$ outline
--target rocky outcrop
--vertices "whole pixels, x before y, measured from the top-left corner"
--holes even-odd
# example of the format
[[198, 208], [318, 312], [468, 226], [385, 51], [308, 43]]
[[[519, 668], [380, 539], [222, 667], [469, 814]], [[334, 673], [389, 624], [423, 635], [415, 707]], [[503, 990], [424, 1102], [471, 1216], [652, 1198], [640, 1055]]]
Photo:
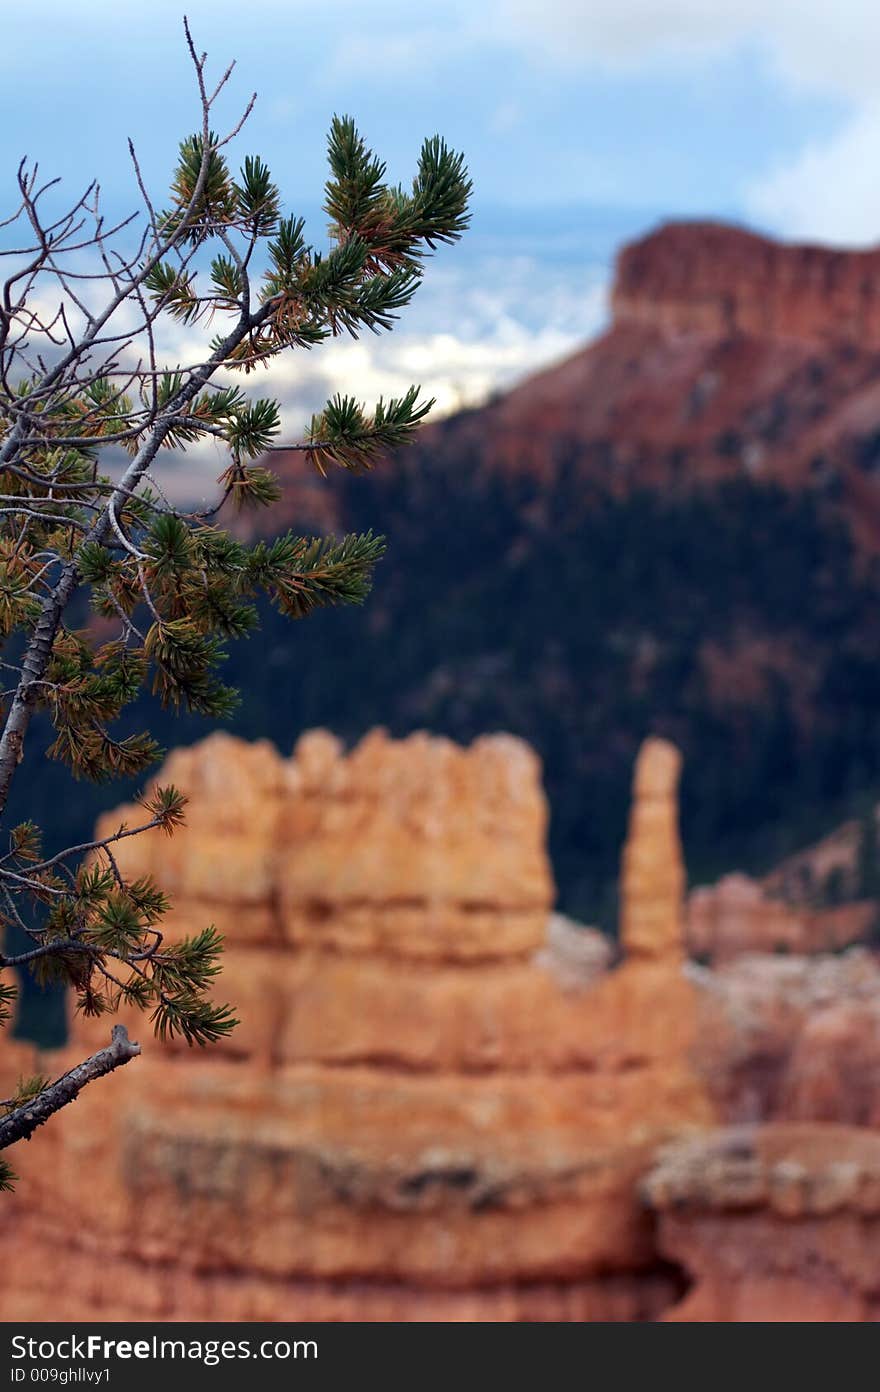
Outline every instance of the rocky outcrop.
[[[853, 251], [784, 244], [732, 225], [674, 221], [623, 247], [618, 257], [611, 294], [611, 322], [607, 332], [564, 361], [534, 375], [490, 403], [426, 428], [416, 449], [418, 474], [465, 453], [471, 472], [533, 477], [548, 486], [573, 466], [579, 479], [617, 495], [655, 487], [674, 496], [740, 476], [813, 490], [852, 524], [856, 537], [873, 551], [880, 545], [880, 501], [872, 474], [880, 419], [880, 249]], [[315, 525], [345, 527], [344, 479], [317, 495], [299, 454], [273, 455], [272, 466], [280, 470], [292, 521], [314, 516]], [[712, 663], [713, 634], [707, 634], [707, 667]]]
[[[489, 1319], [651, 1318], [679, 1294], [676, 1281], [656, 1258], [651, 1217], [637, 1199], [636, 1182], [660, 1141], [713, 1119], [705, 1088], [691, 1064], [697, 1016], [696, 993], [682, 971], [681, 861], [674, 816], [678, 758], [670, 746], [652, 742], [639, 761], [630, 841], [625, 856], [625, 957], [618, 970], [604, 971], [608, 948], [550, 914], [552, 887], [545, 849], [546, 811], [535, 758], [521, 742], [504, 737], [480, 740], [468, 750], [422, 735], [398, 743], [376, 732], [347, 756], [331, 736], [319, 731], [301, 739], [292, 759], [218, 735], [172, 757], [162, 775], [189, 794], [189, 827], [170, 842], [153, 834], [119, 843], [124, 870], [154, 872], [174, 899], [176, 932], [216, 921], [228, 938], [222, 989], [238, 1004], [242, 1023], [227, 1045], [198, 1056], [149, 1044], [135, 1066], [101, 1082], [29, 1144], [4, 1236], [9, 1260], [0, 1274], [0, 1308], [6, 1318], [45, 1318], [51, 1282], [53, 1317]], [[72, 1052], [103, 1039], [107, 1024], [77, 1021]], [[123, 808], [100, 826], [104, 833], [132, 815]]]
[[[203, 1054], [143, 1040], [142, 1058], [93, 1087], [13, 1156], [23, 1181], [4, 1208], [7, 1261], [0, 1270], [0, 1312], [6, 1319], [107, 1318], [450, 1320], [720, 1318], [873, 1318], [880, 1181], [880, 965], [864, 947], [837, 955], [745, 954], [710, 969], [685, 959], [684, 870], [677, 826], [678, 751], [664, 740], [647, 740], [636, 763], [628, 838], [622, 857], [619, 962], [601, 936], [550, 913], [552, 886], [545, 848], [547, 814], [535, 758], [520, 741], [496, 736], [465, 749], [422, 735], [398, 742], [377, 731], [347, 755], [327, 732], [311, 732], [285, 760], [271, 747], [218, 735], [172, 756], [161, 776], [189, 794], [189, 827], [170, 841], [152, 834], [119, 843], [123, 869], [155, 874], [174, 900], [173, 934], [216, 922], [228, 938], [222, 984], [242, 1017], [232, 1039]], [[106, 1022], [75, 1021], [69, 1059], [105, 1041]], [[4, 1067], [34, 1071], [26, 1045]], [[105, 834], [135, 814], [124, 807], [101, 823]], [[823, 1274], [808, 1300], [803, 1293], [814, 1269]]]
[[[880, 416], [880, 249], [863, 252], [786, 245], [730, 225], [698, 223], [672, 223], [621, 249], [611, 294], [612, 322], [603, 336], [563, 362], [533, 376], [482, 411], [463, 414], [424, 441], [427, 449], [478, 450], [484, 470], [535, 476], [547, 486], [557, 482], [560, 468], [574, 468], [582, 482], [619, 497], [643, 490], [660, 490], [670, 499], [741, 477], [814, 493], [821, 508], [845, 520], [858, 544], [873, 553], [880, 547], [880, 500], [874, 475]], [[754, 682], [777, 664], [784, 674], [794, 656], [782, 652], [775, 634], [768, 654], [763, 633], [746, 640], [714, 701], [735, 700], [738, 681], [752, 670]], [[731, 649], [708, 632], [701, 660], [711, 688]]]
[[674, 960], [683, 952], [683, 910], [685, 878], [678, 824], [678, 785], [681, 768], [681, 754], [670, 742], [650, 737], [642, 746], [636, 763], [629, 831], [622, 859], [620, 937], [625, 954], [634, 958]]
[[679, 1321], [814, 1322], [863, 1321], [880, 1319], [880, 1136], [864, 1130], [837, 1126], [772, 1124], [718, 1131], [697, 1140], [671, 1145], [661, 1156], [641, 1186], [645, 1200], [660, 1216], [659, 1243], [666, 1256], [686, 1269], [693, 1283], [684, 1300], [664, 1316]]
[[704, 962], [720, 965], [749, 953], [776, 953], [809, 954], [834, 952], [864, 939], [878, 912], [873, 901], [845, 903], [833, 908], [815, 908], [791, 903], [766, 889], [762, 883], [739, 872], [723, 876], [715, 885], [698, 887], [688, 897], [686, 915], [686, 943], [691, 955]]
[[[485, 956], [496, 960], [527, 957], [541, 943], [553, 891], [545, 844], [547, 813], [536, 757], [522, 742], [502, 735], [478, 740], [466, 752], [448, 740], [416, 734], [398, 743], [379, 730], [370, 734], [346, 757], [338, 740], [320, 729], [301, 737], [291, 760], [282, 759], [266, 741], [251, 745], [221, 734], [170, 756], [161, 777], [188, 791], [187, 833], [170, 841], [154, 833], [124, 842], [123, 857], [132, 874], [156, 873], [175, 900], [177, 925], [189, 932], [190, 919], [233, 912], [230, 941], [281, 950], [314, 946], [347, 954], [453, 963]], [[102, 834], [137, 813], [132, 807], [107, 815], [98, 826]]]
[[810, 957], [750, 954], [713, 971], [689, 965], [688, 973], [700, 995], [699, 1047], [696, 1062], [720, 1114], [730, 1121], [755, 1122], [764, 1119], [819, 1120], [875, 1127], [880, 1125], [880, 964], [865, 948], [853, 948], [842, 954]]
[[817, 841], [788, 856], [764, 876], [762, 883], [767, 893], [797, 905], [808, 904], [818, 898], [833, 897], [835, 890], [839, 898], [854, 902], [865, 890], [864, 879], [875, 879], [875, 868], [880, 861], [880, 808], [868, 804], [862, 818], [846, 820]]
[[614, 321], [656, 327], [669, 334], [701, 333], [720, 338], [740, 334], [762, 337], [780, 337], [821, 344], [847, 340], [868, 351], [880, 349], [880, 250], [856, 251], [781, 243], [739, 227], [710, 222], [696, 223], [670, 223], [624, 248], [619, 256], [613, 294]]

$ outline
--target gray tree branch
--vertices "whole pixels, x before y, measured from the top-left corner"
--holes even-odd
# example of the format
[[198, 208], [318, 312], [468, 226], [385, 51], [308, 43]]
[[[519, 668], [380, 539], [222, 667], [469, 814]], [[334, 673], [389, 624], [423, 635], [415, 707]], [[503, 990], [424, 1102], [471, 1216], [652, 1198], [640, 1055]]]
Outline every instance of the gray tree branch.
[[73, 1101], [87, 1084], [127, 1063], [141, 1052], [140, 1045], [129, 1039], [125, 1025], [118, 1024], [113, 1027], [110, 1044], [70, 1070], [32, 1099], [0, 1119], [0, 1151], [32, 1135], [34, 1131], [54, 1114]]

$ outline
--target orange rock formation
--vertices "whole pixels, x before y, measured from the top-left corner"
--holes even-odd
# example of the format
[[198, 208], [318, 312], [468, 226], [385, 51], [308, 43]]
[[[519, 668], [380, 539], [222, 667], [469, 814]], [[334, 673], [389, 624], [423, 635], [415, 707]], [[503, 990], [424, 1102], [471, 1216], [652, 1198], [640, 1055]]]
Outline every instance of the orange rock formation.
[[752, 954], [712, 971], [689, 966], [688, 974], [700, 993], [699, 1048], [695, 1062], [719, 1112], [727, 1121], [754, 1122], [764, 1119], [808, 1120], [880, 1127], [880, 968], [875, 957], [864, 948], [852, 948], [841, 955], [797, 956]]
[[771, 893], [759, 882], [739, 872], [723, 876], [715, 885], [700, 887], [691, 892], [687, 902], [686, 937], [689, 953], [717, 965], [733, 960], [745, 953], [765, 952], [804, 954], [832, 952], [863, 939], [876, 915], [876, 907], [872, 901], [846, 903], [833, 908], [820, 909], [791, 904]]
[[[712, 1120], [705, 1090], [690, 1063], [697, 1017], [696, 992], [681, 970], [682, 871], [675, 819], [676, 753], [652, 741], [638, 761], [631, 835], [624, 861], [624, 964], [598, 977], [595, 940], [548, 914], [553, 891], [545, 850], [546, 810], [533, 754], [506, 736], [480, 740], [467, 751], [420, 734], [398, 744], [375, 732], [346, 757], [331, 735], [304, 736], [290, 760], [219, 734], [172, 757], [163, 773], [191, 796], [188, 830], [171, 841], [148, 835], [123, 842], [126, 871], [155, 870], [173, 899], [179, 931], [215, 921], [229, 938], [222, 988], [240, 1007], [242, 1025], [224, 1047], [199, 1055], [149, 1045], [137, 1063], [92, 1088], [27, 1146], [20, 1189], [8, 1206], [0, 1305], [4, 1318], [124, 1318], [627, 1319], [651, 1317], [675, 1299], [676, 1285], [656, 1259], [651, 1216], [637, 1198], [636, 1182], [660, 1141]], [[77, 1022], [71, 1048], [78, 1056], [107, 1031]], [[105, 833], [128, 815], [125, 808], [102, 823]]]
[[[170, 842], [154, 834], [121, 843], [124, 869], [155, 872], [174, 899], [176, 932], [216, 922], [228, 937], [223, 983], [243, 1021], [231, 1040], [204, 1053], [148, 1044], [140, 1060], [94, 1086], [12, 1156], [23, 1177], [15, 1197], [4, 1199], [6, 1261], [0, 1271], [0, 1311], [4, 1318], [380, 1319], [393, 1320], [875, 1318], [880, 1279], [873, 1253], [880, 1214], [880, 1082], [880, 966], [865, 948], [830, 957], [748, 953], [712, 970], [684, 959], [684, 874], [677, 828], [678, 752], [653, 739], [640, 752], [622, 871], [621, 965], [611, 970], [605, 941], [549, 912], [553, 891], [544, 847], [547, 815], [535, 758], [520, 741], [497, 736], [465, 749], [422, 735], [397, 743], [377, 731], [347, 756], [328, 733], [311, 732], [285, 761], [270, 747], [218, 735], [172, 756], [163, 773], [190, 794], [189, 828]], [[76, 1021], [69, 1057], [105, 1042], [106, 1023]], [[6, 1049], [5, 1072], [33, 1070], [26, 1046]], [[106, 833], [134, 812], [124, 808], [102, 821]]]
[[683, 953], [683, 911], [685, 876], [678, 827], [678, 785], [682, 757], [673, 744], [651, 737], [642, 746], [636, 764], [629, 832], [622, 859], [620, 936], [625, 953], [634, 958], [675, 962]]
[[880, 1317], [880, 1135], [848, 1127], [772, 1124], [717, 1132], [705, 1139], [671, 1145], [643, 1184], [644, 1196], [661, 1214], [659, 1243], [670, 1259], [685, 1266], [695, 1283], [683, 1301], [665, 1317], [683, 1321], [859, 1322]]

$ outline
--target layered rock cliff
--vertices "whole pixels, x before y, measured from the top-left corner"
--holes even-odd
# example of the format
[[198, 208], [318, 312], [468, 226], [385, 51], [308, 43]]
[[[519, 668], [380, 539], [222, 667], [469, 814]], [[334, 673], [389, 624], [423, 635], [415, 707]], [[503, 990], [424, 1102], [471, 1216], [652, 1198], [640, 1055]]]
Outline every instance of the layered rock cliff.
[[790, 953], [802, 955], [834, 952], [865, 940], [876, 921], [877, 907], [874, 901], [858, 899], [829, 908], [818, 908], [802, 903], [792, 903], [775, 888], [784, 877], [775, 872], [763, 883], [741, 873], [726, 874], [716, 884], [695, 888], [688, 897], [686, 939], [689, 952], [699, 960], [717, 965], [734, 960], [746, 953]]
[[[320, 730], [302, 738], [291, 759], [220, 734], [172, 756], [163, 773], [190, 794], [189, 827], [170, 842], [153, 834], [120, 843], [125, 870], [154, 873], [174, 899], [173, 933], [216, 922], [228, 937], [222, 985], [242, 1019], [232, 1039], [203, 1054], [149, 1042], [135, 1064], [94, 1086], [15, 1155], [23, 1181], [4, 1205], [6, 1262], [0, 1270], [0, 1311], [4, 1318], [407, 1319], [613, 1319], [876, 1318], [880, 1263], [875, 1259], [880, 1111], [880, 965], [864, 947], [838, 955], [736, 954], [715, 969], [685, 960], [684, 872], [677, 823], [678, 751], [652, 738], [636, 762], [629, 830], [622, 858], [619, 963], [600, 936], [549, 913], [553, 891], [545, 847], [547, 811], [533, 754], [509, 736], [479, 740], [468, 750], [422, 735], [398, 742], [376, 731], [349, 754]], [[105, 1039], [106, 1022], [74, 1021], [71, 1060]], [[21, 1044], [0, 1057], [4, 1078], [34, 1065]], [[98, 828], [110, 832], [134, 810], [121, 808]]]
[[880, 250], [834, 250], [817, 245], [787, 245], [739, 227], [710, 222], [674, 222], [625, 247], [619, 257], [611, 302], [615, 324], [654, 327], [669, 335], [697, 333], [719, 338], [743, 335], [759, 338], [784, 338], [826, 346], [848, 341], [863, 351], [880, 349]]
[[[0, 1308], [6, 1318], [45, 1318], [72, 1318], [633, 1319], [651, 1317], [676, 1299], [677, 1282], [655, 1255], [652, 1220], [637, 1198], [636, 1181], [659, 1142], [712, 1119], [705, 1087], [691, 1063], [698, 999], [681, 971], [681, 854], [674, 820], [678, 755], [658, 740], [641, 753], [625, 872], [624, 963], [604, 974], [589, 935], [549, 916], [552, 888], [545, 849], [546, 809], [534, 756], [518, 740], [480, 739], [468, 751], [422, 735], [398, 743], [374, 733], [346, 757], [333, 737], [317, 731], [301, 740], [292, 759], [219, 735], [173, 756], [163, 773], [190, 795], [189, 827], [171, 842], [147, 835], [120, 844], [125, 871], [152, 870], [172, 896], [178, 932], [215, 920], [229, 940], [222, 987], [238, 1005], [242, 1023], [228, 1044], [203, 1055], [148, 1046], [137, 1065], [103, 1081], [30, 1143], [4, 1234], [9, 1259], [0, 1273]], [[73, 1053], [103, 1040], [106, 1024], [75, 1022]], [[101, 825], [106, 832], [128, 816], [123, 808]]]
[[[566, 360], [532, 376], [482, 409], [468, 411], [424, 431], [416, 453], [423, 459], [477, 448], [481, 471], [531, 477], [552, 485], [573, 461], [579, 477], [621, 494], [660, 487], [682, 491], [742, 476], [835, 496], [860, 539], [874, 549], [880, 542], [880, 498], [872, 475], [880, 420], [880, 249], [853, 251], [783, 243], [736, 226], [705, 222], [669, 222], [620, 250], [610, 293], [611, 325], [603, 335]], [[314, 486], [298, 454], [273, 456], [272, 467], [280, 467], [293, 512], [299, 518], [313, 510]], [[323, 525], [339, 520], [345, 486], [332, 483], [314, 502]]]
[[778, 1124], [721, 1130], [699, 1140], [674, 1144], [665, 1151], [641, 1187], [646, 1200], [660, 1215], [659, 1244], [668, 1257], [686, 1268], [693, 1283], [685, 1299], [664, 1316], [670, 1320], [707, 1322], [859, 1322], [880, 1320], [880, 1135], [850, 1127]]
[[873, 552], [880, 544], [880, 500], [874, 475], [880, 415], [880, 252], [837, 252], [779, 244], [730, 227], [680, 223], [663, 228], [621, 251], [611, 295], [612, 323], [605, 334], [566, 361], [532, 377], [489, 408], [445, 427], [460, 442], [484, 439], [484, 461], [490, 468], [525, 472], [551, 485], [572, 461], [581, 479], [621, 497], [646, 489], [679, 496], [741, 478], [810, 493], [828, 514], [845, 520], [860, 546]]

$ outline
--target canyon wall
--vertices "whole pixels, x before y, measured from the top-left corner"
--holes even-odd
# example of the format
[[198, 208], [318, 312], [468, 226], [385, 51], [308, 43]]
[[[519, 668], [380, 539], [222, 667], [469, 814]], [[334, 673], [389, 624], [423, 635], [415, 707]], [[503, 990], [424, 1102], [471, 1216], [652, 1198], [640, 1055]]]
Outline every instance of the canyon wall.
[[694, 332], [721, 337], [737, 334], [786, 337], [823, 344], [848, 340], [867, 350], [880, 349], [880, 250], [854, 251], [783, 243], [728, 224], [708, 223], [671, 223], [625, 247], [619, 255], [612, 302], [615, 323], [656, 327], [669, 334]]
[[[553, 887], [545, 850], [547, 811], [534, 754], [511, 737], [482, 738], [467, 750], [421, 734], [399, 742], [375, 731], [347, 755], [329, 733], [304, 735], [290, 759], [221, 734], [171, 756], [161, 776], [189, 794], [188, 827], [169, 841], [156, 832], [119, 843], [123, 870], [154, 873], [173, 898], [172, 935], [216, 923], [228, 940], [220, 989], [237, 1004], [242, 1023], [230, 1039], [204, 1052], [146, 1039], [143, 1018], [127, 1020], [144, 1055], [94, 1086], [11, 1155], [22, 1176], [16, 1195], [3, 1198], [6, 1261], [0, 1271], [0, 1316], [10, 1319], [411, 1320], [873, 1319], [879, 1314], [880, 966], [864, 947], [833, 955], [734, 952], [711, 968], [686, 959], [685, 873], [677, 825], [678, 752], [664, 740], [647, 740], [636, 763], [629, 828], [621, 864], [621, 923], [616, 965], [604, 938], [551, 913]], [[35, 1062], [27, 1046], [4, 1044], [0, 1067], [8, 1092], [14, 1072], [58, 1071], [106, 1041], [108, 1022], [76, 1020], [66, 1054]], [[122, 807], [99, 825], [105, 835], [138, 814]]]
[[[302, 738], [291, 760], [219, 734], [171, 758], [162, 776], [189, 793], [189, 826], [171, 841], [153, 833], [119, 844], [125, 871], [154, 871], [174, 900], [177, 932], [215, 921], [228, 939], [222, 989], [238, 1005], [242, 1024], [226, 1044], [201, 1054], [143, 1041], [144, 1020], [130, 1023], [145, 1045], [143, 1058], [93, 1087], [21, 1150], [22, 1183], [7, 1208], [0, 1306], [4, 1319], [42, 1318], [373, 1319], [633, 1319], [653, 1317], [677, 1299], [678, 1283], [655, 1254], [654, 1221], [635, 1188], [658, 1144], [713, 1119], [705, 1086], [692, 1065], [698, 994], [682, 972], [682, 871], [675, 816], [679, 756], [660, 741], [650, 741], [640, 755], [624, 874], [623, 965], [603, 972], [604, 947], [592, 936], [550, 915], [552, 886], [545, 848], [546, 810], [536, 759], [523, 743], [503, 736], [479, 740], [468, 750], [419, 734], [399, 743], [375, 732], [347, 756], [326, 732]], [[70, 1057], [104, 1042], [107, 1023], [75, 1021]], [[135, 813], [123, 808], [100, 825], [105, 834]]]
[[835, 955], [744, 955], [714, 970], [692, 965], [687, 971], [701, 998], [695, 1061], [717, 1113], [727, 1124], [661, 1148], [639, 1190], [657, 1218], [656, 1249], [679, 1270], [688, 1287], [683, 1299], [663, 1312], [662, 1318], [683, 1321], [873, 1321], [880, 1318], [880, 973], [876, 957], [863, 947]]
[[[476, 454], [479, 471], [533, 477], [550, 487], [572, 468], [580, 482], [619, 499], [647, 489], [671, 500], [742, 477], [808, 493], [826, 515], [844, 519], [859, 546], [873, 553], [880, 547], [880, 505], [874, 464], [880, 419], [880, 251], [843, 251], [788, 245], [726, 224], [668, 223], [620, 250], [611, 295], [611, 323], [600, 337], [564, 361], [532, 376], [496, 401], [434, 427], [419, 447], [428, 460]], [[746, 676], [768, 663], [762, 634], [743, 664]], [[709, 678], [726, 645], [707, 632], [705, 661]], [[715, 699], [732, 698], [736, 678]]]
[[676, 1143], [666, 1149], [641, 1187], [646, 1200], [660, 1214], [659, 1246], [669, 1259], [686, 1268], [693, 1282], [687, 1296], [664, 1317], [673, 1321], [726, 1322], [873, 1322], [880, 1318], [880, 1141], [876, 1132], [841, 1126], [773, 1123], [718, 1131], [696, 1141]]

